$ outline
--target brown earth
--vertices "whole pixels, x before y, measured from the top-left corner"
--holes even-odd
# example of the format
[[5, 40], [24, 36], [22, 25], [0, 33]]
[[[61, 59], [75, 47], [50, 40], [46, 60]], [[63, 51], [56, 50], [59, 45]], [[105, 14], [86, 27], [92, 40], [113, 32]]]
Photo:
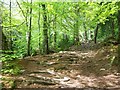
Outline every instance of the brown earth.
[[[90, 90], [98, 90], [98, 88], [104, 88], [112, 90], [120, 90], [120, 75], [118, 72], [117, 74], [117, 69], [115, 65], [114, 66], [111, 64], [112, 62], [115, 58], [116, 54], [116, 50], [117, 46], [112, 46], [114, 45], [108, 46], [106, 46], [102, 47], [98, 45], [90, 44], [84, 44], [80, 46], [74, 46], [70, 47], [68, 51], [60, 51], [59, 53], [55, 53], [46, 55], [38, 55], [30, 57], [26, 57], [23, 59], [19, 61], [19, 66], [20, 64], [22, 68], [21, 72], [23, 73], [21, 75], [13, 76], [7, 75], [3, 75], [3, 78], [5, 78], [8, 80], [4, 82], [4, 87], [11, 87], [11, 85], [15, 88], [45, 88], [43, 87], [52, 88], [94, 88], [92, 89], [87, 89]], [[15, 81], [10, 83], [6, 82], [9, 81]]]

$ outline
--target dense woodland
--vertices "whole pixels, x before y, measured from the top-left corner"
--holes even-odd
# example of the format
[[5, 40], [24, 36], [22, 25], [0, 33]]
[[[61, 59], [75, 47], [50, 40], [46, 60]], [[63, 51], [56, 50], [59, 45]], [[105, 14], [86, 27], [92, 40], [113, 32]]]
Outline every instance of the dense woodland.
[[[116, 1], [108, 2], [40, 2], [36, 0], [8, 0], [8, 2], [1, 0], [0, 1], [0, 45], [1, 53], [0, 58], [1, 56], [2, 67], [1, 71], [3, 75], [3, 76], [8, 75], [19, 75], [23, 73], [21, 64], [18, 64], [18, 62], [22, 62], [26, 61], [24, 59], [28, 58], [26, 63], [29, 63], [31, 58], [34, 58], [34, 61], [36, 56], [39, 56], [39, 63], [43, 61], [41, 57], [46, 57], [50, 55], [58, 54], [60, 52], [66, 51], [80, 51], [82, 52], [78, 54], [81, 54], [85, 52], [89, 53], [89, 50], [97, 49], [102, 49], [102, 47], [110, 47], [112, 47], [107, 49], [107, 51], [112, 50], [113, 50], [115, 54], [109, 54], [110, 58], [106, 59], [110, 62], [106, 63], [110, 65], [109, 69], [110, 68], [114, 66], [117, 67], [116, 72], [116, 73], [120, 73], [120, 2], [114, 2]], [[119, 83], [120, 85], [120, 78], [117, 79]], [[14, 87], [14, 82], [12, 82], [13, 89]], [[45, 58], [47, 63], [49, 60]], [[71, 58], [69, 55], [69, 60], [71, 60]], [[64, 56], [67, 53], [63, 53]], [[64, 59], [63, 57], [64, 61], [66, 61], [65, 57]], [[106, 50], [103, 48], [103, 52], [104, 51]], [[78, 50], [78, 48], [82, 49]], [[6, 86], [5, 83], [4, 86]]]

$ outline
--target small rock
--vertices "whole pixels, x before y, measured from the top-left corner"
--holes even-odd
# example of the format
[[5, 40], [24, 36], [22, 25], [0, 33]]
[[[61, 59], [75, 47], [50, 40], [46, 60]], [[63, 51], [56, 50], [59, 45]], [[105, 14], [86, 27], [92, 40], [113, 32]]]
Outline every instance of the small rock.
[[105, 68], [101, 68], [100, 71], [105, 71]]
[[66, 82], [70, 80], [70, 78], [69, 77], [65, 77], [62, 79], [57, 79], [55, 78], [54, 80], [62, 82]]

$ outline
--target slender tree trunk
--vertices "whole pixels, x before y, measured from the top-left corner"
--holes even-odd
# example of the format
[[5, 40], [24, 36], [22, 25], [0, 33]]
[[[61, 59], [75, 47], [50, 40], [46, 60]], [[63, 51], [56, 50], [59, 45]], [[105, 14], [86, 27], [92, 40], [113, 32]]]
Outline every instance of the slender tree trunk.
[[[2, 21], [0, 17], [0, 50], [3, 50], [3, 46], [2, 48], [3, 44], [2, 40], [3, 42], [2, 38], [3, 40], [2, 36], [2, 32], [3, 34], [2, 29], [2, 25], [1, 27]], [[0, 53], [1, 53], [1, 52], [0, 51]]]
[[74, 27], [74, 44], [77, 44], [79, 41], [79, 6], [77, 4], [75, 7], [75, 13], [76, 15]]
[[44, 53], [47, 54], [49, 53], [48, 38], [48, 34], [47, 21], [47, 17], [46, 13], [47, 15], [46, 10], [46, 5], [44, 4], [42, 4], [43, 12], [43, 27], [44, 39]]
[[56, 41], [57, 37], [55, 36], [57, 36], [56, 29], [56, 14], [55, 17], [53, 24], [54, 30], [54, 47], [56, 50]]
[[87, 42], [88, 39], [87, 30], [85, 30], [85, 41]]
[[97, 43], [97, 39], [98, 29], [98, 24], [97, 24], [94, 34], [94, 43], [96, 44]]
[[40, 43], [40, 37], [41, 39], [40, 34], [40, 3], [39, 6], [39, 14], [38, 19], [38, 23], [39, 35], [39, 42], [38, 40], [39, 44], [38, 42], [39, 48], [39, 52], [41, 52]]
[[56, 46], [57, 38], [57, 32], [55, 30], [54, 35], [54, 46], [56, 50]]
[[90, 37], [92, 41], [93, 39], [93, 31], [90, 31]]
[[[2, 30], [2, 27], [0, 22], [0, 50], [1, 50], [3, 50], [3, 53], [5, 49], [6, 50], [8, 50], [9, 46], [8, 48], [8, 44], [7, 39]], [[0, 53], [2, 52], [0, 51]]]
[[88, 37], [86, 27], [85, 22], [83, 24], [85, 30], [84, 34], [85, 36], [85, 40], [87, 43]]
[[27, 49], [27, 53], [29, 57], [31, 54], [31, 36], [32, 24], [32, 0], [31, 1], [30, 13], [30, 17], [29, 21], [30, 19], [29, 25], [28, 38]]
[[12, 10], [11, 5], [12, 7], [11, 2], [11, 0], [10, 0], [9, 11], [10, 9], [9, 18], [9, 22], [10, 26], [9, 30], [10, 28], [9, 35], [9, 49], [12, 50], [12, 37], [11, 24], [11, 14]]
[[[2, 42], [3, 44], [2, 39], [2, 24], [1, 26], [2, 22], [2, 17], [0, 17], [0, 50], [3, 50], [2, 49]], [[0, 11], [0, 16], [2, 16], [3, 12], [2, 14], [3, 11], [1, 7], [0, 9], [1, 13]], [[3, 3], [1, 2], [0, 1], [0, 6], [3, 7]], [[1, 55], [1, 51], [0, 52]], [[0, 70], [1, 70], [1, 69], [0, 68]]]
[[[3, 40], [2, 35], [2, 25], [1, 27], [2, 22], [2, 18], [0, 16], [0, 56], [1, 54], [2, 56], [3, 48], [3, 43], [2, 38]], [[0, 60], [0, 70], [2, 69], [2, 60]], [[0, 72], [0, 74], [2, 74], [1, 71]], [[1, 12], [0, 14], [1, 16]], [[0, 57], [1, 59], [1, 56]]]
[[116, 36], [115, 35], [114, 24], [114, 19], [112, 18], [110, 18], [110, 21], [111, 25], [110, 25], [112, 37]]
[[111, 29], [112, 35], [114, 38], [115, 34], [114, 25], [114, 19], [112, 19], [111, 22]]

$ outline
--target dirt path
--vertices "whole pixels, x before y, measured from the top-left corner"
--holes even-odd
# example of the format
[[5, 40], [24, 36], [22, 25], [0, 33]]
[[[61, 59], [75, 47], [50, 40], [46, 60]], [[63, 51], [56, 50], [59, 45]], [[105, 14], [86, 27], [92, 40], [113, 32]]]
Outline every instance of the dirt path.
[[[31, 57], [27, 57], [20, 61], [19, 63], [23, 69], [22, 72], [23, 72], [21, 75], [12, 77], [10, 76], [6, 78], [14, 80], [15, 86], [18, 88], [39, 88], [43, 87], [58, 88], [96, 88], [92, 90], [96, 90], [99, 88], [107, 88], [111, 90], [120, 90], [120, 74], [115, 70], [117, 70], [116, 67], [111, 66], [110, 61], [111, 63], [110, 59], [115, 55], [116, 55], [115, 48], [117, 47], [104, 47], [100, 49], [92, 49], [93, 45], [90, 50], [89, 48], [91, 47], [88, 46], [83, 46], [86, 48], [83, 50], [80, 49], [84, 47], [82, 46], [78, 47], [80, 48], [72, 47], [69, 49], [72, 51], [62, 51], [58, 53], [51, 54], [43, 56], [39, 55]], [[7, 83], [5, 86], [7, 87]], [[2, 76], [5, 77], [7, 77], [6, 76]]]

